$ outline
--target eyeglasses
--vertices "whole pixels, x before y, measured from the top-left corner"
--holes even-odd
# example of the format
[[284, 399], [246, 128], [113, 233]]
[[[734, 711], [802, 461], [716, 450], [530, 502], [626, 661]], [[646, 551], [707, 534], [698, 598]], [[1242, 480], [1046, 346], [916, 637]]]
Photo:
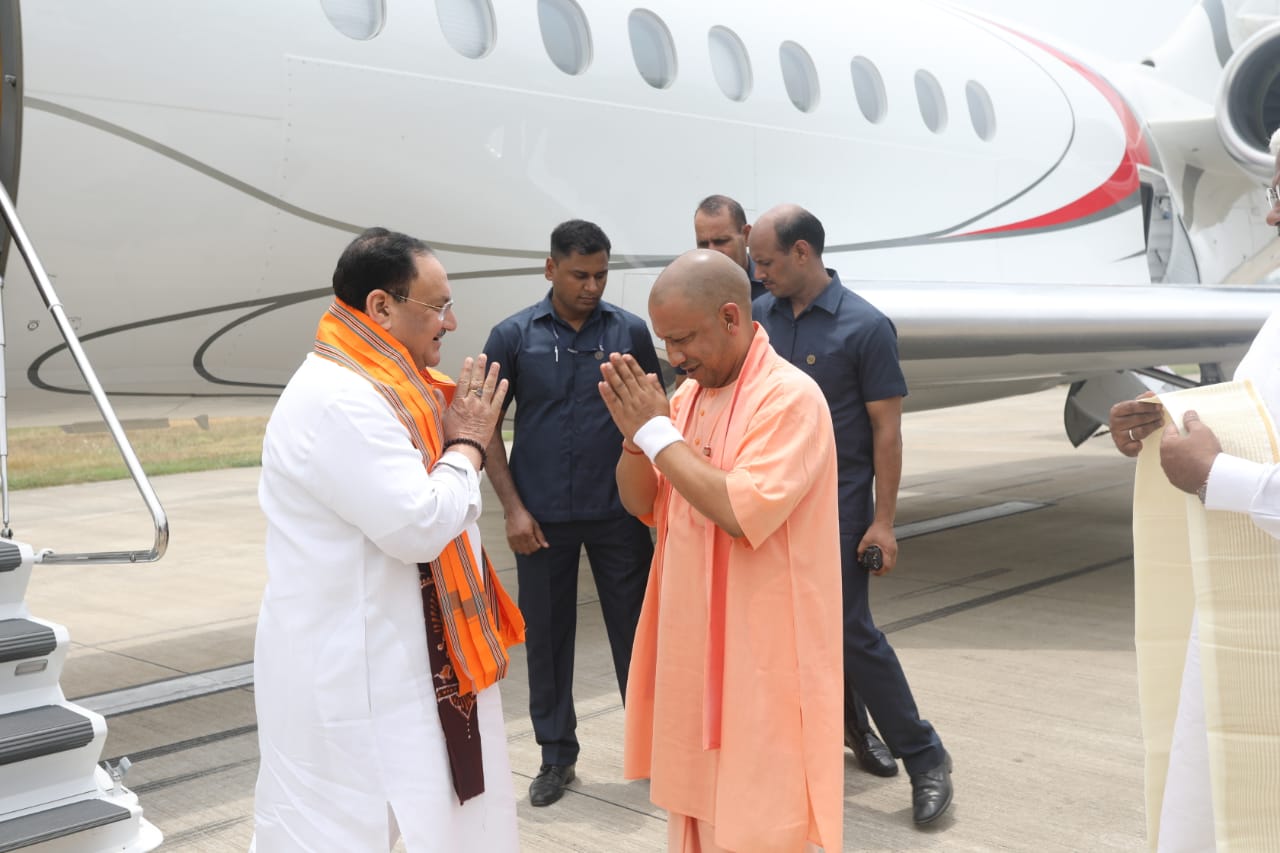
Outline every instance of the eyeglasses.
[[453, 299], [450, 299], [441, 306], [434, 305], [404, 296], [392, 294], [399, 302], [412, 302], [439, 312], [439, 317], [442, 322], [446, 319], [446, 314], [452, 310], [455, 303]]

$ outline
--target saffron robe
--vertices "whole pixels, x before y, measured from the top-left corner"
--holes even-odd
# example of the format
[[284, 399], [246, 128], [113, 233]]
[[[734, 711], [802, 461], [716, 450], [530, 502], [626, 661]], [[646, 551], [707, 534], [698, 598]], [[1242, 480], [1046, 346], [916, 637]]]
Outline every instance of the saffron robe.
[[257, 852], [389, 850], [397, 827], [409, 851], [480, 850], [502, 853], [518, 850], [517, 814], [497, 685], [476, 694], [486, 791], [460, 806], [453, 788], [428, 656], [417, 563], [431, 561], [464, 529], [479, 553], [480, 477], [460, 453], [446, 451], [429, 473], [389, 404], [365, 378], [312, 353], [289, 381], [265, 431], [259, 499], [267, 520], [266, 550], [268, 574], [255, 645], [255, 687], [261, 762], [254, 803]]
[[[651, 800], [664, 809], [714, 824], [716, 845], [739, 853], [799, 853], [809, 841], [831, 851], [842, 850], [843, 774], [842, 618], [836, 458], [829, 409], [818, 385], [771, 350], [766, 332], [755, 323], [755, 337], [734, 389], [727, 416], [695, 449], [711, 448], [707, 461], [727, 471], [730, 502], [744, 536], [734, 539], [699, 513], [661, 475], [651, 523], [657, 521], [657, 546], [633, 650], [627, 697], [624, 773], [627, 778], [651, 778]], [[672, 398], [672, 416], [692, 444], [690, 407], [711, 390], [686, 381]]]

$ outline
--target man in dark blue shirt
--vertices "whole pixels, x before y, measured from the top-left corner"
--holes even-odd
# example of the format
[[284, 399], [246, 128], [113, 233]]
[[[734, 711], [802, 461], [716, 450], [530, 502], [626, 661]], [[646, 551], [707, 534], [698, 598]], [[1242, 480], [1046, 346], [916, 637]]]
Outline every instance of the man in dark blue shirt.
[[[913, 821], [923, 826], [942, 816], [952, 800], [951, 761], [932, 725], [921, 719], [896, 653], [870, 617], [867, 576], [892, 571], [899, 555], [893, 525], [902, 459], [901, 423], [902, 401], [908, 390], [898, 360], [896, 331], [891, 321], [862, 298], [843, 287], [837, 274], [823, 265], [824, 229], [815, 216], [796, 205], [782, 205], [763, 214], [750, 233], [750, 250], [768, 294], [753, 303], [753, 317], [765, 327], [775, 350], [818, 382], [831, 409], [838, 457], [842, 575], [844, 592], [846, 697], [854, 684], [893, 754], [903, 760], [913, 785]], [[883, 560], [879, 569], [866, 569], [859, 561], [874, 545]], [[853, 735], [852, 703], [846, 700], [846, 736]]]
[[697, 248], [710, 249], [724, 254], [745, 270], [751, 285], [751, 299], [754, 300], [766, 292], [764, 286], [757, 278], [754, 264], [748, 253], [748, 240], [751, 227], [747, 222], [744, 209], [737, 201], [727, 196], [716, 194], [702, 200], [695, 211], [694, 220], [695, 239]]
[[488, 475], [505, 511], [507, 540], [516, 556], [519, 604], [526, 622], [530, 714], [542, 755], [541, 769], [529, 788], [531, 804], [542, 807], [557, 801], [573, 778], [579, 747], [572, 695], [579, 561], [585, 545], [604, 618], [619, 687], [624, 699], [631, 651], [653, 551], [649, 530], [622, 507], [614, 478], [623, 440], [599, 394], [600, 365], [610, 352], [631, 353], [647, 372], [659, 373], [659, 364], [649, 331], [643, 319], [601, 300], [607, 281], [611, 243], [594, 223], [571, 219], [554, 229], [544, 275], [552, 285], [546, 298], [500, 322], [492, 329], [484, 351], [509, 383], [507, 403], [515, 402], [515, 431], [509, 465], [500, 429], [488, 448]]

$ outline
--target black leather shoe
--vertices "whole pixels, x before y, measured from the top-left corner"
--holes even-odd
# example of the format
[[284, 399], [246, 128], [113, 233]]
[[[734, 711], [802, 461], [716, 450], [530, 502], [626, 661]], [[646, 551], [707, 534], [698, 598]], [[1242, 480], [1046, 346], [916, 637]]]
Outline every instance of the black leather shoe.
[[927, 825], [938, 819], [948, 809], [953, 797], [953, 788], [951, 779], [952, 761], [948, 753], [944, 752], [943, 761], [933, 769], [911, 775], [913, 817], [914, 823], [919, 826]]
[[845, 745], [853, 751], [860, 767], [867, 772], [880, 777], [892, 777], [899, 772], [898, 765], [887, 746], [871, 731], [858, 733], [846, 730]]
[[539, 775], [530, 783], [529, 794], [531, 804], [536, 807], [548, 806], [556, 802], [562, 797], [567, 786], [575, 777], [575, 765], [553, 765], [545, 764], [540, 767]]

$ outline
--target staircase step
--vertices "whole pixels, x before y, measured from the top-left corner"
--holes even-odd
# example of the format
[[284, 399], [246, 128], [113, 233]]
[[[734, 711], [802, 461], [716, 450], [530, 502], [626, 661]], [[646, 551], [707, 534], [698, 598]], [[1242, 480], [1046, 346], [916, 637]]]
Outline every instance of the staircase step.
[[64, 626], [21, 613], [0, 614], [0, 721], [8, 713], [50, 705], [65, 705], [64, 696], [59, 686], [59, 681], [70, 645], [69, 633]]
[[89, 799], [10, 819], [0, 823], [0, 853], [6, 853], [128, 819], [132, 816], [130, 810], [98, 799]]
[[17, 545], [8, 541], [0, 540], [0, 572], [10, 572], [20, 567], [23, 562], [23, 553], [21, 548]]
[[26, 544], [0, 539], [0, 619], [22, 618], [28, 615], [24, 601], [27, 588], [35, 560], [35, 555], [30, 546]]
[[42, 657], [51, 653], [57, 648], [57, 639], [54, 631], [45, 625], [26, 619], [0, 619], [0, 663]]
[[24, 710], [0, 716], [0, 765], [12, 763], [81, 747], [93, 741], [95, 734], [92, 720], [63, 706], [48, 705]]

